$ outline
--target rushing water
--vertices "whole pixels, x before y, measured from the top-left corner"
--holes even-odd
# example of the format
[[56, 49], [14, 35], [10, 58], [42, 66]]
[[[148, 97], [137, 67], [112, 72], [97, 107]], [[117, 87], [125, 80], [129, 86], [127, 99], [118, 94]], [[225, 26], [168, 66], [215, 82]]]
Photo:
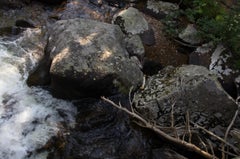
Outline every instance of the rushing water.
[[[45, 145], [47, 141], [61, 130], [61, 123], [67, 123], [68, 126], [74, 126], [74, 119], [76, 108], [69, 102], [53, 98], [48, 92], [40, 88], [35, 87], [31, 88], [27, 86], [25, 81], [28, 74], [29, 69], [33, 67], [34, 61], [30, 52], [23, 49], [17, 45], [16, 41], [8, 42], [0, 40], [0, 159], [21, 159], [32, 158], [45, 159], [47, 153], [38, 154], [34, 151]], [[17, 51], [11, 51], [9, 50], [19, 50]]]

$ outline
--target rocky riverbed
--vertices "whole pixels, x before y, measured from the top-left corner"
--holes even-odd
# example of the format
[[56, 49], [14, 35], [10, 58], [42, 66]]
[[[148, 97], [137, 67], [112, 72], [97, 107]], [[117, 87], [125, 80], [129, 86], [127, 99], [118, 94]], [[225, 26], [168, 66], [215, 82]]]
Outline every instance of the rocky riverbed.
[[[157, 134], [143, 127], [139, 121], [100, 99], [101, 95], [106, 97], [130, 110], [134, 109], [137, 113], [154, 126], [156, 125], [170, 136], [191, 142], [204, 150], [213, 151], [219, 156], [220, 141], [199, 127], [203, 127], [220, 137], [224, 138], [225, 132], [238, 108], [234, 98], [237, 97], [237, 81], [238, 71], [228, 67], [228, 59], [223, 52], [229, 51], [219, 44], [216, 48], [210, 44], [202, 44], [189, 29], [194, 30], [189, 24], [176, 41], [170, 39], [164, 31], [163, 18], [168, 14], [178, 9], [177, 1], [170, 1], [166, 2], [149, 0], [144, 1], [130, 0], [121, 1], [103, 0], [54, 0], [50, 1], [40, 0], [5, 0], [0, 2], [0, 18], [5, 22], [0, 24], [0, 35], [4, 48], [0, 53], [0, 58], [4, 53], [4, 49], [25, 59], [24, 64], [20, 63], [14, 64], [15, 71], [24, 74], [21, 80], [25, 88], [39, 94], [48, 94], [45, 98], [39, 95], [34, 98], [45, 107], [53, 109], [54, 113], [40, 117], [35, 121], [27, 122], [37, 126], [29, 130], [24, 127], [29, 127], [26, 122], [21, 126], [28, 131], [25, 137], [36, 129], [39, 123], [44, 124], [58, 118], [49, 126], [57, 125], [49, 137], [33, 148], [20, 149], [23, 158], [60, 159], [80, 158], [101, 159], [105, 158], [124, 159], [128, 158], [145, 159], [173, 159], [201, 158], [201, 156], [187, 150], [163, 139]], [[240, 121], [238, 115], [228, 138], [231, 153], [240, 154], [232, 147], [238, 147], [240, 142], [239, 135]], [[15, 111], [14, 95], [7, 100], [3, 91], [0, 106], [12, 105], [11, 111]], [[20, 150], [12, 146], [11, 152], [16, 155], [6, 153], [5, 158], [15, 159]], [[16, 138], [19, 145], [27, 141]], [[1, 113], [0, 124], [5, 122], [4, 117]], [[4, 138], [5, 133], [0, 133], [0, 138]], [[28, 103], [26, 108], [30, 109], [32, 105]], [[38, 143], [32, 136], [33, 143]], [[5, 79], [4, 74], [0, 80]], [[57, 106], [52, 106], [57, 102]]]

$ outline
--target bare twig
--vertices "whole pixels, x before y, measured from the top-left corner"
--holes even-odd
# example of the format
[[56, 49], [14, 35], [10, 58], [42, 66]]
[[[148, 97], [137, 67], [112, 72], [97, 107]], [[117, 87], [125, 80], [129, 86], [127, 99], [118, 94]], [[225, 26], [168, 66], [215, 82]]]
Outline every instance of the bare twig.
[[174, 103], [171, 105], [171, 127], [173, 131], [176, 138], [179, 138], [178, 133], [175, 127], [174, 128], [175, 123], [174, 114], [174, 107], [176, 102], [172, 102]]
[[146, 75], [144, 75], [143, 78], [143, 82], [140, 88], [141, 89], [143, 90], [145, 88], [146, 80]]
[[189, 135], [189, 143], [191, 143], [192, 134], [191, 133], [190, 126], [190, 122], [189, 111], [187, 111], [186, 116], [186, 128]]
[[134, 99], [134, 95], [133, 94], [133, 99], [132, 101], [131, 96], [133, 88], [132, 86], [129, 91], [129, 96], [128, 94], [130, 106], [131, 107], [131, 111], [134, 112], [134, 110], [132, 106], [133, 104]]
[[224, 141], [225, 141], [222, 145], [222, 159], [225, 159], [226, 155], [225, 157], [225, 148], [226, 144], [225, 144], [227, 140], [228, 135], [230, 131], [230, 130], [232, 127], [238, 115], [239, 111], [239, 109], [237, 109], [234, 116], [233, 117], [233, 118], [226, 131], [224, 137]]
[[212, 155], [216, 156], [215, 155], [214, 151], [211, 141], [207, 139], [208, 144], [210, 148]]
[[204, 147], [206, 152], [208, 152], [208, 150], [207, 146], [204, 142], [200, 137], [200, 136], [197, 135], [197, 136], [200, 141], [200, 142]]
[[174, 114], [174, 110], [175, 102], [171, 105], [171, 127], [173, 128], [175, 124]]
[[123, 111], [129, 115], [135, 118], [141, 122], [145, 127], [152, 130], [156, 133], [162, 138], [176, 145], [180, 146], [196, 153], [207, 159], [217, 159], [217, 157], [213, 155], [212, 155], [205, 151], [201, 149], [195, 145], [182, 140], [180, 140], [170, 136], [161, 130], [159, 129], [155, 126], [151, 124], [146, 120], [137, 114], [133, 112], [132, 112], [127, 109], [116, 104], [112, 101], [104, 97], [101, 97], [103, 100], [109, 103], [113, 106]]
[[[234, 157], [237, 157], [240, 156], [227, 151], [223, 151], [224, 153], [230, 155]], [[220, 151], [222, 151], [222, 149], [217, 149]]]
[[206, 133], [220, 141], [225, 144], [232, 148], [236, 153], [240, 153], [239, 152], [238, 148], [234, 146], [228, 142], [226, 141], [222, 138], [216, 135], [212, 132], [197, 124], [193, 122], [190, 123], [194, 124], [195, 127], [200, 129], [204, 131]]

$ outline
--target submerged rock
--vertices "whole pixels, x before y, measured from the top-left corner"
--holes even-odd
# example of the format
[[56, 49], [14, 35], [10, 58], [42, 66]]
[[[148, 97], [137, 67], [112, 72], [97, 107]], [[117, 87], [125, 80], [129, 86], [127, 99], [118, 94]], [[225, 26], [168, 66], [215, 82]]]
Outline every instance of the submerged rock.
[[171, 123], [170, 115], [173, 108], [173, 110], [176, 124], [184, 122], [186, 113], [188, 110], [190, 114], [190, 120], [198, 124], [203, 125], [207, 128], [208, 127], [213, 127], [219, 124], [224, 126], [228, 125], [232, 118], [237, 108], [237, 106], [233, 99], [225, 92], [218, 81], [216, 77], [212, 74], [205, 68], [201, 66], [188, 65], [176, 68], [168, 67], [158, 73], [158, 74], [151, 77], [146, 81], [146, 85], [144, 89], [137, 92], [135, 96], [136, 98], [137, 111], [142, 114], [145, 118], [156, 121], [160, 125], [169, 126]]
[[84, 19], [73, 19], [71, 20], [62, 20], [53, 25], [50, 34], [47, 52], [52, 61], [50, 69], [51, 79], [51, 88], [55, 96], [65, 98], [77, 98], [81, 97], [105, 95], [114, 94], [118, 92], [123, 92], [127, 93], [130, 87], [138, 88], [142, 81], [143, 75], [136, 61], [129, 57], [124, 41], [124, 36], [119, 27], [115, 25]]

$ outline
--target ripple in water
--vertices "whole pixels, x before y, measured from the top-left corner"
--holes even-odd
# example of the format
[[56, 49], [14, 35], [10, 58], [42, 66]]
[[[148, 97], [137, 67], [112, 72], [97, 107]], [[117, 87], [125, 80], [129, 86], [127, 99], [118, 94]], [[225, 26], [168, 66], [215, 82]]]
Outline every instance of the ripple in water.
[[[76, 108], [69, 102], [53, 98], [48, 92], [40, 88], [29, 88], [25, 82], [27, 74], [19, 70], [24, 70], [26, 60], [29, 60], [30, 54], [26, 57], [27, 53], [17, 56], [12, 52], [7, 50], [7, 47], [0, 42], [0, 159], [21, 159], [32, 158], [45, 159], [47, 153], [43, 154], [37, 154], [35, 150], [39, 149], [46, 144], [49, 139], [54, 136], [60, 131], [61, 131], [60, 124], [66, 122], [70, 127], [74, 126]], [[58, 113], [61, 112], [61, 115]]]

